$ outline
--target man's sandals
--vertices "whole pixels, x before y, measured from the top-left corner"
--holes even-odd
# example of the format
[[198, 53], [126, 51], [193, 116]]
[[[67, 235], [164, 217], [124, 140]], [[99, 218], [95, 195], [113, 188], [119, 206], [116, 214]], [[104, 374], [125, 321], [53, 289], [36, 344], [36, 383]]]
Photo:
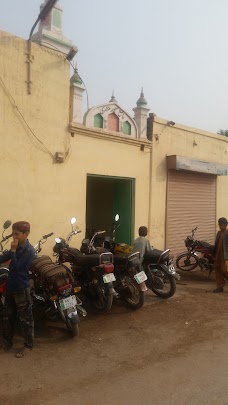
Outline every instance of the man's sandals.
[[21, 358], [25, 357], [28, 353], [30, 353], [32, 349], [27, 347], [23, 347], [25, 348], [22, 348], [22, 350], [18, 351], [15, 355], [16, 358]]

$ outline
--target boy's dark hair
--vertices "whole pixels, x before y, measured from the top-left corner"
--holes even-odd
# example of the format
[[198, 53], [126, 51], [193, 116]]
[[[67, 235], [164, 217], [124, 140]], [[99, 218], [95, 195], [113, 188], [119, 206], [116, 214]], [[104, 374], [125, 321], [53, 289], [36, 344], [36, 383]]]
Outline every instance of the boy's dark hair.
[[139, 232], [139, 236], [145, 236], [143, 237], [147, 236], [148, 230], [146, 226], [141, 226], [140, 228], [139, 226], [138, 234]]
[[226, 218], [224, 217], [222, 217], [218, 219], [218, 224], [223, 224], [227, 226], [228, 224], [228, 222]]

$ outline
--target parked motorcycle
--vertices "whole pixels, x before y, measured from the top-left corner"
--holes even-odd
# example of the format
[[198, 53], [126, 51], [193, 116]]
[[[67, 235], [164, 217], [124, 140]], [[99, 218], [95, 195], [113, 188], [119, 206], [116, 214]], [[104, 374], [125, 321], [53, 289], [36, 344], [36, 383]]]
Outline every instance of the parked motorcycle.
[[53, 263], [49, 256], [38, 256], [38, 253], [42, 250], [41, 245], [47, 241], [47, 238], [53, 235], [53, 232], [42, 237], [34, 247], [37, 255], [33, 261], [30, 271], [30, 284], [31, 294], [33, 301], [35, 307], [42, 305], [45, 309], [45, 314], [48, 320], [56, 320], [60, 317], [65, 324], [72, 337], [78, 336], [79, 330], [79, 318], [78, 313], [83, 316], [86, 316], [86, 312], [82, 306], [82, 302], [76, 295], [80, 290], [80, 288], [74, 285], [74, 280], [69, 269], [65, 266]]
[[[115, 234], [117, 229], [120, 225], [119, 220], [119, 214], [116, 214], [113, 226], [112, 238], [108, 237], [105, 237], [103, 242], [102, 247], [93, 248], [95, 252], [102, 248], [113, 253], [114, 263], [114, 270], [115, 280], [113, 284], [116, 292], [115, 299], [119, 300], [132, 309], [137, 309], [143, 306], [144, 302], [144, 293], [147, 289], [145, 284], [146, 276], [144, 272], [140, 268], [140, 254], [138, 253], [130, 254], [132, 248], [125, 244], [117, 244], [115, 241]], [[87, 240], [82, 241], [81, 251], [83, 251], [87, 254], [89, 254], [89, 250], [86, 246]], [[94, 238], [92, 243], [96, 242], [96, 238]]]
[[170, 254], [170, 248], [163, 251], [157, 249], [153, 249], [152, 251], [145, 254], [144, 256], [143, 265], [147, 278], [146, 284], [148, 288], [154, 292], [158, 296], [162, 298], [170, 298], [175, 294], [176, 290], [176, 280], [180, 280], [180, 275], [176, 273], [175, 267], [172, 262], [172, 258]]
[[[174, 295], [176, 288], [176, 280], [179, 280], [180, 278], [179, 274], [177, 274], [171, 258], [169, 249], [162, 251], [156, 249], [144, 255], [144, 259], [142, 264], [144, 271], [142, 274], [143, 279], [139, 276], [138, 282], [144, 280], [147, 288], [151, 289], [154, 293], [160, 297], [164, 298], [168, 298]], [[114, 252], [114, 265], [116, 260], [118, 260], [118, 255], [122, 252], [132, 252], [132, 247], [126, 244], [117, 244], [115, 241], [115, 233], [118, 226], [120, 226], [119, 221], [119, 216], [118, 213], [115, 217], [116, 226], [114, 222], [114, 227], [113, 238], [106, 238], [104, 243], [104, 247], [110, 248], [111, 251]], [[135, 274], [135, 278], [137, 281], [137, 277]], [[143, 277], [145, 273], [146, 277]]]
[[[6, 282], [8, 275], [9, 271], [7, 267], [7, 263], [4, 263], [4, 264], [0, 266], [0, 308], [3, 306], [4, 302], [4, 295], [6, 287]], [[0, 242], [0, 256], [3, 255], [4, 251], [4, 248], [8, 241], [11, 236], [12, 238], [12, 234], [5, 236], [4, 235], [5, 232], [11, 225], [12, 224], [10, 220], [8, 220], [3, 224], [3, 228], [2, 239]]]
[[76, 218], [71, 218], [72, 230], [67, 237], [66, 240], [58, 238], [54, 239], [56, 243], [53, 250], [57, 258], [57, 262], [61, 264], [65, 262], [70, 262], [72, 273], [74, 277], [76, 285], [81, 288], [83, 295], [87, 300], [91, 309], [92, 310], [97, 313], [105, 313], [111, 308], [115, 291], [113, 287], [113, 281], [115, 281], [115, 277], [113, 273], [114, 268], [113, 261], [113, 256], [111, 252], [105, 252], [93, 253], [94, 251], [93, 242], [96, 237], [104, 233], [104, 231], [96, 232], [91, 241], [89, 241], [89, 255], [84, 254], [79, 250], [69, 246], [72, 236], [82, 232], [75, 228], [73, 224], [76, 224]]
[[195, 239], [195, 234], [198, 228], [192, 229], [192, 234], [187, 236], [185, 240], [185, 245], [187, 250], [179, 255], [176, 260], [176, 265], [180, 270], [185, 271], [190, 271], [198, 267], [202, 270], [200, 271], [207, 270], [209, 277], [214, 268], [214, 259], [213, 254], [214, 246], [206, 242]]

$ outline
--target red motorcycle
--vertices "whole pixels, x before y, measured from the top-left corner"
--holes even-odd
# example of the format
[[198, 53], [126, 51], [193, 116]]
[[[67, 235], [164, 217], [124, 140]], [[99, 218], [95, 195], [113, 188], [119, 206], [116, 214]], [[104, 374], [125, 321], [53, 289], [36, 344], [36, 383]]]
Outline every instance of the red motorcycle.
[[214, 269], [214, 258], [213, 254], [214, 250], [214, 246], [204, 241], [198, 240], [194, 238], [196, 232], [198, 228], [192, 229], [192, 234], [188, 236], [185, 240], [185, 245], [187, 249], [187, 252], [184, 252], [179, 255], [176, 260], [176, 265], [180, 270], [185, 271], [190, 271], [198, 267], [202, 270], [200, 271], [206, 270], [210, 276], [211, 273]]

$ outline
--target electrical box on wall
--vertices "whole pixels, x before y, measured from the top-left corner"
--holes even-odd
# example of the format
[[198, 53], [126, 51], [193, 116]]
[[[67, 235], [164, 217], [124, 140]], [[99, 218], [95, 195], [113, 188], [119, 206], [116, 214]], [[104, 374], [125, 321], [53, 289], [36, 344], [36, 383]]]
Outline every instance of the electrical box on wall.
[[63, 163], [65, 159], [65, 156], [63, 152], [56, 152], [55, 154], [55, 158], [56, 162], [61, 163]]

